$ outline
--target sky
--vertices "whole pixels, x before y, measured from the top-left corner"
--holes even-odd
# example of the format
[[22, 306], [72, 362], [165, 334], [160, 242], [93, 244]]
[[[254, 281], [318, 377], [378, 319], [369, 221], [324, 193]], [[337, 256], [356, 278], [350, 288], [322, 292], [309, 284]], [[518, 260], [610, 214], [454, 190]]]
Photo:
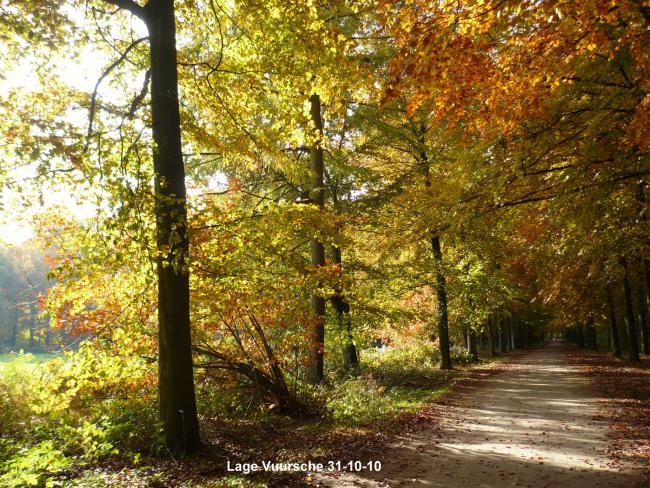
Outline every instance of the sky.
[[[31, 221], [34, 215], [53, 205], [63, 205], [80, 218], [88, 217], [95, 212], [91, 204], [80, 205], [72, 198], [70, 192], [44, 187], [42, 202], [32, 200], [30, 206], [26, 206], [21, 196], [14, 188], [4, 187], [0, 193], [1, 206], [0, 211], [0, 239], [10, 244], [18, 244], [33, 236]], [[91, 91], [97, 78], [103, 69], [102, 59], [88, 51], [82, 56], [83, 62], [79, 63], [63, 58], [56, 60], [57, 74], [73, 87], [85, 91]], [[0, 93], [7, 93], [14, 90], [27, 94], [40, 90], [38, 81], [34, 74], [33, 59], [26, 58], [10, 71], [4, 70], [4, 76], [0, 78]], [[35, 167], [19, 167], [10, 171], [7, 180], [22, 182], [31, 179], [35, 173]], [[0, 145], [0, 164], [7, 167], [15, 166], [15, 161], [4, 147]]]
[[[97, 208], [90, 202], [81, 202], [72, 195], [69, 188], [60, 188], [46, 187], [42, 188], [40, 202], [30, 198], [27, 203], [16, 190], [6, 187], [0, 189], [0, 242], [18, 244], [34, 236], [31, 222], [34, 216], [53, 206], [62, 207], [81, 220], [94, 216]], [[73, 56], [67, 57], [63, 56], [50, 59], [55, 75], [73, 88], [91, 94], [103, 72], [120, 56], [117, 52], [87, 45]], [[35, 73], [34, 64], [35, 60], [27, 55], [18, 66], [7, 67], [2, 65], [2, 56], [0, 56], [0, 104], [4, 95], [14, 90], [24, 94], [37, 93], [43, 90]], [[110, 100], [122, 104], [129, 103], [135, 93], [139, 93], [142, 87], [144, 72], [140, 76], [128, 81], [127, 89], [117, 90], [111, 83], [112, 72], [102, 83], [98, 92], [100, 102]], [[29, 167], [22, 167], [9, 173], [7, 180], [28, 181], [36, 175], [36, 165]], [[69, 110], [66, 117], [85, 131], [88, 123], [88, 110]], [[7, 168], [17, 166], [10, 152], [15, 150], [0, 143], [0, 166]], [[146, 27], [139, 19], [132, 17], [128, 24], [133, 38], [146, 37]], [[222, 191], [228, 183], [224, 174], [215, 174], [208, 183], [208, 191]], [[71, 10], [68, 14], [77, 21], [80, 26], [87, 25], [93, 26], [94, 22], [85, 11]], [[109, 29], [103, 33], [109, 39], [113, 34]], [[29, 52], [30, 46], [25, 42], [25, 52]], [[187, 190], [191, 197], [193, 191]]]
[[[87, 218], [95, 214], [95, 208], [91, 202], [79, 203], [71, 194], [69, 189], [43, 188], [42, 195], [42, 202], [30, 201], [31, 205], [27, 207], [14, 188], [3, 187], [0, 191], [0, 240], [12, 244], [18, 244], [33, 236], [33, 230], [30, 223], [34, 215], [53, 205], [62, 206], [69, 209], [71, 213], [81, 219]], [[114, 61], [115, 53], [110, 56], [91, 46], [82, 47], [77, 58], [61, 56], [51, 60], [56, 75], [70, 86], [84, 92], [91, 93], [104, 70]], [[14, 90], [24, 94], [35, 93], [42, 89], [34, 72], [34, 59], [26, 55], [20, 64], [11, 67], [3, 66], [0, 56], [0, 104], [3, 95]], [[7, 177], [9, 181], [27, 181], [35, 175], [35, 168], [22, 168], [11, 170]], [[14, 149], [0, 143], [0, 165], [6, 168], [16, 166], [10, 151]], [[124, 96], [111, 88], [110, 79], [106, 79], [100, 88], [99, 93], [101, 97], [112, 98]], [[79, 118], [75, 122], [81, 127], [86, 127], [88, 114], [84, 111], [77, 111], [76, 115], [71, 113], [70, 116]], [[73, 12], [80, 24], [87, 21], [83, 12]], [[143, 26], [133, 25], [137, 34], [145, 31]], [[133, 80], [139, 91], [143, 80]]]

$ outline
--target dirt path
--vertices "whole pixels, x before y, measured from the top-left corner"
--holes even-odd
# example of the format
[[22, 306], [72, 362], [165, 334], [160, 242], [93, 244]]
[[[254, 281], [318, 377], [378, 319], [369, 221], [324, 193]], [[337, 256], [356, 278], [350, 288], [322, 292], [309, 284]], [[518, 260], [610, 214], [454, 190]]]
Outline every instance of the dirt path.
[[596, 396], [578, 370], [567, 363], [568, 347], [560, 345], [551, 345], [518, 358], [506, 371], [457, 396], [452, 406], [440, 406], [442, 419], [439, 425], [399, 440], [382, 454], [383, 470], [377, 473], [344, 474], [337, 479], [322, 477], [317, 480], [319, 486], [344, 487], [470, 487], [593, 488], [628, 488], [643, 485], [638, 473], [616, 470], [608, 466], [609, 461], [604, 452], [607, 445], [607, 423], [593, 420], [598, 408]]

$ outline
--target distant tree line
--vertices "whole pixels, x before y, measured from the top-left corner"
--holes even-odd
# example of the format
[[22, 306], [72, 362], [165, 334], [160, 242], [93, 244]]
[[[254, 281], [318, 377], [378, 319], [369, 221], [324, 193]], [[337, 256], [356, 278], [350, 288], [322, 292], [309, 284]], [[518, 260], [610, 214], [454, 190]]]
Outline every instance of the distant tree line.
[[0, 246], [0, 352], [13, 351], [44, 352], [60, 348], [62, 343], [70, 343], [70, 336], [64, 331], [56, 331], [56, 338], [50, 327], [50, 319], [42, 309], [41, 302], [50, 284], [47, 278], [48, 268], [44, 256], [37, 247], [26, 244]]

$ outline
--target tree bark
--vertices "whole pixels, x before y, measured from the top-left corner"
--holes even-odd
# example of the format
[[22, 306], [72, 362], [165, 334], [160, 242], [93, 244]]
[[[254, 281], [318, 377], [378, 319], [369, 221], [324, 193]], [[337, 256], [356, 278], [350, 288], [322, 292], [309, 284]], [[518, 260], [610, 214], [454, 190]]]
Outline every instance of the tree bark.
[[11, 348], [15, 351], [17, 345], [18, 333], [19, 323], [17, 306], [16, 305], [16, 301], [14, 298], [14, 302], [12, 306], [13, 311], [12, 314], [12, 320], [11, 343]]
[[582, 322], [578, 322], [576, 326], [577, 340], [577, 345], [579, 348], [583, 349], [585, 348], [585, 344], [584, 331]]
[[[650, 319], [650, 261], [644, 257], [641, 262], [644, 281], [642, 302], [640, 308], [641, 328], [643, 336], [643, 353], [647, 355], [650, 354], [650, 327], [648, 323]], [[641, 220], [645, 223], [647, 220], [645, 189], [645, 183], [642, 179], [638, 184], [637, 191], [637, 198], [639, 202], [639, 212]]]
[[468, 351], [473, 361], [478, 361], [477, 340], [476, 331], [472, 328], [470, 328], [468, 334]]
[[31, 352], [33, 352], [35, 348], [35, 334], [34, 323], [30, 321], [29, 328], [29, 340], [28, 347]]
[[200, 442], [193, 376], [190, 323], [189, 289], [187, 217], [185, 179], [181, 140], [176, 57], [176, 36], [173, 0], [150, 0], [144, 10], [144, 19], [148, 28], [150, 44], [152, 119], [152, 128], [154, 144], [153, 156], [155, 175], [155, 208], [158, 254], [157, 264], [158, 288], [159, 357], [159, 404], [166, 445], [173, 452], [193, 452], [200, 448]]
[[529, 331], [527, 326], [526, 328], [526, 323], [523, 324], [523, 328], [522, 333], [524, 336], [524, 347], [528, 347], [528, 341], [530, 334], [530, 329]]
[[619, 261], [624, 270], [622, 285], [625, 310], [625, 319], [627, 326], [629, 341], [629, 359], [635, 361], [640, 361], [638, 339], [635, 320], [631, 289], [629, 279], [628, 269], [626, 259], [620, 256]]
[[587, 329], [589, 334], [589, 345], [592, 349], [596, 350], [598, 349], [597, 342], [597, 332], [594, 323], [593, 315], [592, 317], [591, 315], [588, 321]]
[[49, 317], [46, 317], [45, 328], [45, 343], [46, 347], [52, 346], [51, 345], [51, 330], [50, 321]]
[[650, 328], [648, 322], [648, 311], [644, 304], [641, 304], [640, 309], [640, 326], [642, 337], [642, 348], [643, 354], [650, 354], [650, 338], [649, 336], [650, 332]]
[[498, 325], [499, 329], [499, 338], [500, 352], [504, 353], [508, 352], [507, 344], [508, 338], [507, 332], [505, 324], [506, 318], [504, 317], [500, 317]]
[[496, 335], [495, 333], [496, 344], [496, 348], [498, 352], [503, 352], [501, 344], [502, 344], [501, 335], [500, 318], [497, 314], [497, 316], [495, 320], [495, 327]]
[[[339, 327], [345, 330], [345, 335], [346, 343], [344, 347], [343, 358], [344, 369], [353, 369], [359, 366], [358, 357], [352, 334], [352, 326], [350, 314], [350, 306], [340, 287], [335, 290], [335, 294], [332, 301], [336, 311]], [[335, 264], [340, 265], [342, 274], [342, 250], [338, 247], [334, 245], [333, 252], [333, 260]], [[338, 193], [336, 185], [332, 185], [331, 190], [331, 197], [334, 208], [338, 210], [339, 202], [338, 197]]]
[[[359, 365], [357, 352], [354, 343], [352, 334], [350, 314], [350, 306], [342, 292], [338, 290], [332, 299], [332, 303], [337, 313], [337, 319], [340, 327], [345, 330], [346, 346], [345, 344], [343, 361], [345, 369], [355, 368]], [[334, 263], [342, 265], [342, 254], [340, 248], [334, 247]]]
[[[311, 293], [311, 309], [314, 316], [314, 322], [311, 327], [309, 350], [309, 364], [307, 374], [307, 381], [312, 384], [320, 384], [324, 378], [324, 348], [325, 330], [324, 326], [325, 316], [325, 298], [315, 293]], [[311, 116], [316, 132], [316, 136], [310, 150], [311, 168], [313, 175], [313, 181], [311, 191], [311, 201], [318, 206], [320, 210], [324, 210], [324, 163], [322, 145], [323, 126], [322, 122], [320, 96], [313, 94], [310, 99], [310, 108]], [[324, 244], [314, 237], [311, 241], [311, 264], [315, 269], [325, 264]]]
[[642, 300], [642, 321], [641, 323], [643, 335], [643, 353], [647, 355], [650, 354], [650, 324], [648, 323], [650, 320], [650, 261], [644, 259], [642, 260], [644, 284], [643, 290], [644, 292]]
[[35, 308], [35, 303], [29, 303], [27, 312], [28, 316], [27, 318], [29, 326], [29, 349], [33, 352], [36, 348], [36, 332], [37, 320]]
[[[434, 261], [435, 272], [436, 276], [436, 290], [438, 306], [438, 331], [441, 362], [440, 369], [452, 369], [450, 350], [448, 326], [448, 309], [446, 289], [446, 282], [442, 264], [443, 260], [439, 236], [433, 234], [430, 239]], [[418, 135], [419, 147], [419, 156], [418, 161], [422, 166], [425, 177], [425, 185], [427, 188], [431, 186], [429, 160], [426, 151], [426, 142], [425, 138], [427, 129], [425, 125], [423, 125]], [[433, 332], [430, 337], [435, 340]]]
[[592, 321], [592, 327], [591, 325], [593, 340], [593, 348], [594, 350], [598, 350], [598, 332], [596, 327], [594, 323]]
[[488, 320], [488, 334], [489, 338], [490, 356], [492, 357], [496, 357], [497, 355], [495, 340], [495, 336], [493, 322], [491, 317], [489, 317]]
[[345, 329], [346, 342], [344, 350], [343, 362], [346, 369], [356, 368], [359, 364], [358, 356], [351, 332], [350, 307], [343, 297], [335, 297], [333, 300], [333, 304], [336, 310], [339, 323], [339, 325]]
[[442, 254], [439, 236], [432, 236], [431, 243], [436, 270], [436, 289], [438, 304], [438, 327], [439, 343], [441, 360], [440, 369], [452, 369], [452, 365], [450, 353], [449, 335], [448, 328], [448, 310], [446, 288], [446, 283], [442, 267]]

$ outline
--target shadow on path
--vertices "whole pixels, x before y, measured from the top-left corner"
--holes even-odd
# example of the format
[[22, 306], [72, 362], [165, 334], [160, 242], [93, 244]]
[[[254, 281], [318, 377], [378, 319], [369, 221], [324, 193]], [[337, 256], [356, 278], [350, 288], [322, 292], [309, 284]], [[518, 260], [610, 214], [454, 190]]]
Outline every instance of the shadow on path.
[[608, 425], [603, 420], [595, 420], [598, 408], [598, 399], [588, 381], [577, 368], [568, 364], [567, 357], [573, 348], [557, 343], [518, 357], [502, 374], [484, 381], [478, 387], [468, 388], [454, 398], [453, 405], [440, 405], [440, 424], [401, 439], [386, 449], [380, 460], [384, 468], [378, 473], [343, 474], [339, 477], [320, 477], [317, 482], [322, 486], [343, 487], [363, 486], [471, 487], [543, 487], [576, 488], [597, 487], [610, 488], [643, 486], [639, 472], [619, 471], [612, 467], [606, 455]]

